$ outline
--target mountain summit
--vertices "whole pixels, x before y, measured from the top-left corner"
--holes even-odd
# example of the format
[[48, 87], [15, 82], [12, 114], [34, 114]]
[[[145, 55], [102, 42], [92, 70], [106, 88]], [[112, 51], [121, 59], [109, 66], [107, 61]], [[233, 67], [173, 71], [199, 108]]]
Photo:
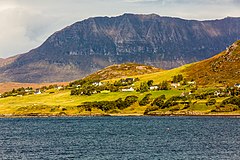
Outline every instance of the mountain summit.
[[0, 81], [37, 82], [67, 81], [77, 79], [110, 65], [129, 62], [133, 62], [150, 65], [161, 68], [167, 69], [179, 66], [188, 63], [208, 58], [223, 50], [235, 41], [240, 38], [240, 18], [233, 18], [229, 17], [224, 19], [207, 21], [186, 20], [178, 18], [162, 17], [154, 14], [148, 15], [143, 15], [126, 14], [116, 17], [101, 17], [91, 18], [78, 22], [59, 31], [50, 36], [41, 46], [25, 54], [20, 55], [10, 62], [6, 63], [2, 60], [0, 62]]

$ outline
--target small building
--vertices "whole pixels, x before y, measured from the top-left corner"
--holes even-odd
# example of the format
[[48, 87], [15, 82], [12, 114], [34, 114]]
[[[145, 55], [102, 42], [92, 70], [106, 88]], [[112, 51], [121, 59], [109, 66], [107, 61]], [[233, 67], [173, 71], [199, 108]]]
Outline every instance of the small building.
[[76, 88], [80, 88], [82, 86], [80, 85], [76, 85]]
[[180, 83], [171, 83], [171, 87], [178, 88], [180, 85]]
[[104, 84], [101, 82], [95, 82], [93, 83], [92, 84], [92, 85], [97, 86], [102, 86]]
[[122, 89], [122, 92], [131, 92], [135, 91], [134, 88], [130, 87], [131, 88]]
[[234, 87], [239, 88], [240, 88], [240, 84], [235, 84]]
[[63, 88], [63, 86], [58, 86], [57, 88], [58, 90], [62, 90]]
[[41, 89], [38, 89], [33, 93], [37, 95], [43, 93], [39, 90]]
[[220, 96], [221, 92], [219, 91], [215, 91], [214, 94], [214, 96]]
[[150, 86], [150, 90], [158, 90], [159, 88], [159, 86]]

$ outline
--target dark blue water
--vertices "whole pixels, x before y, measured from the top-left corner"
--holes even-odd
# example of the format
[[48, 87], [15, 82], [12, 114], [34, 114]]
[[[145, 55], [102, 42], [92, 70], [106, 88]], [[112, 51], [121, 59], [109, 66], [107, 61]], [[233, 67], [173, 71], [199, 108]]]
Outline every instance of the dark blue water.
[[215, 160], [223, 159], [240, 160], [240, 118], [204, 117], [80, 117], [78, 118], [28, 118], [6, 119], [0, 119], [0, 159], [79, 159], [85, 160], [112, 159], [125, 159], [138, 160], [145, 159], [150, 160], [159, 159], [161, 160], [168, 159], [172, 160], [177, 159], [217, 159]]

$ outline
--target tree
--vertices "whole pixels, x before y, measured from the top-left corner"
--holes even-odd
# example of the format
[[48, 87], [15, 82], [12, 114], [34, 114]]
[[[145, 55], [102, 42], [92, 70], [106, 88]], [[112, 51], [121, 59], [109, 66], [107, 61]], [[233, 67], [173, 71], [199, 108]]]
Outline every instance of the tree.
[[172, 82], [175, 83], [181, 82], [183, 79], [183, 75], [182, 74], [178, 74], [178, 75], [173, 76], [173, 78]]
[[149, 87], [147, 83], [146, 82], [142, 82], [140, 85], [140, 89], [139, 89], [141, 93], [147, 92], [149, 89]]
[[125, 99], [125, 101], [127, 106], [131, 106], [133, 103], [137, 102], [138, 98], [137, 96], [127, 96]]
[[147, 83], [147, 84], [149, 87], [152, 86], [153, 82], [153, 80], [149, 80]]
[[152, 106], [155, 105], [159, 107], [159, 108], [163, 108], [164, 104], [164, 100], [166, 99], [165, 95], [162, 95], [158, 97], [153, 101]]
[[145, 96], [139, 103], [140, 106], [144, 106], [150, 103], [151, 101], [150, 96], [153, 94], [146, 94]]
[[168, 90], [169, 88], [168, 82], [167, 81], [163, 81], [163, 82], [159, 84], [160, 91], [161, 90]]

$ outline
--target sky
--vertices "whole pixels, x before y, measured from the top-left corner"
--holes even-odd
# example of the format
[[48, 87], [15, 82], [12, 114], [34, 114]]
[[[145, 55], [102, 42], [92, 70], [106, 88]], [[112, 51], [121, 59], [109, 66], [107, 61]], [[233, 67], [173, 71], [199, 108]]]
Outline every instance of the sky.
[[178, 17], [186, 19], [204, 20], [215, 19], [221, 19], [228, 16], [235, 17], [240, 17], [240, 0], [0, 0], [0, 58], [5, 58], [19, 54], [25, 53], [41, 45], [50, 35], [59, 30], [76, 22], [90, 17], [101, 16], [117, 16], [125, 13], [148, 14], [154, 13], [161, 16]]

